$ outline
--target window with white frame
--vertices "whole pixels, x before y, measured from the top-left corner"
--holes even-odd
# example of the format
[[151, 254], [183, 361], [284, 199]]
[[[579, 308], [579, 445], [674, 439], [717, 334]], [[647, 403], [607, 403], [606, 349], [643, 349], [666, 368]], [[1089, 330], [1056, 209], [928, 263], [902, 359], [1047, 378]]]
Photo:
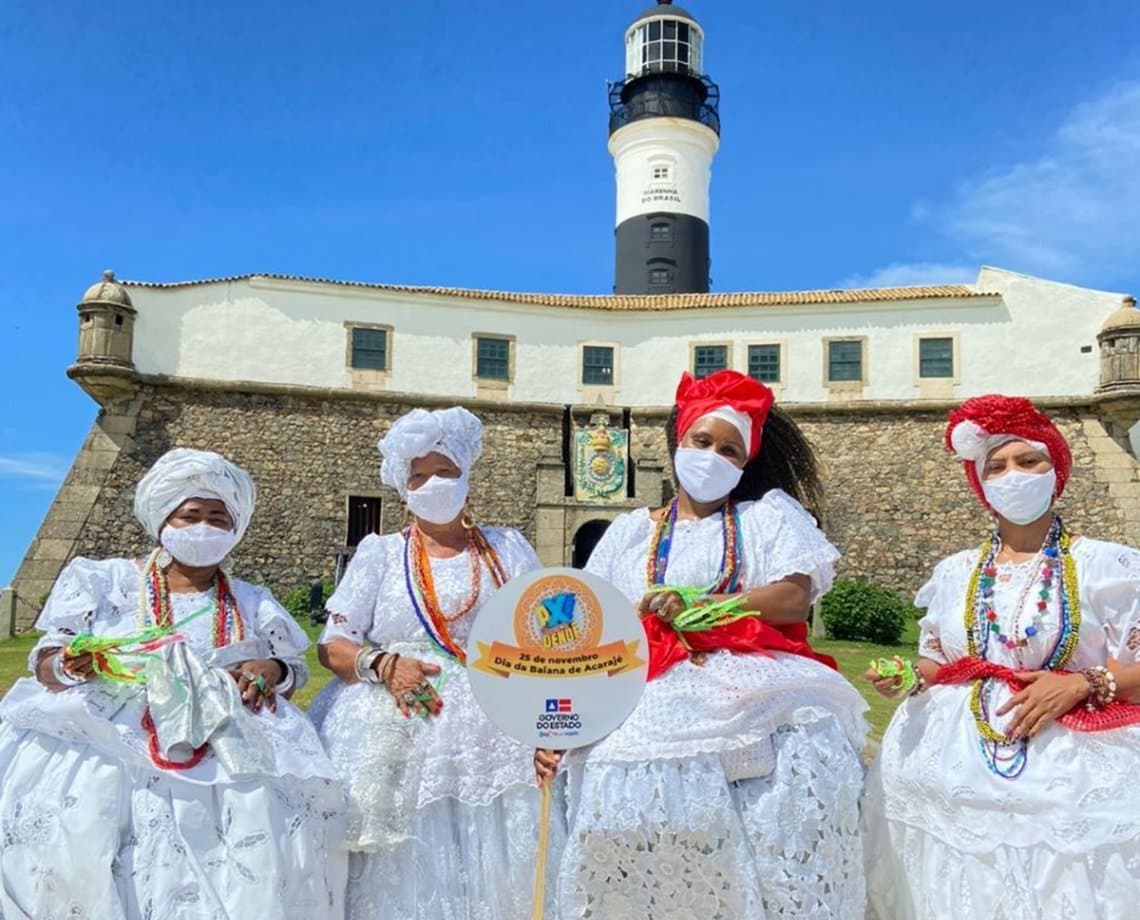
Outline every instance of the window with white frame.
[[509, 380], [510, 374], [510, 339], [490, 336], [476, 336], [476, 377], [488, 380]]
[[385, 328], [351, 327], [351, 351], [350, 364], [352, 368], [357, 369], [386, 371], [388, 366], [388, 333]]
[[748, 349], [748, 375], [763, 383], [780, 383], [781, 376], [780, 355], [781, 349], [779, 343], [750, 345]]
[[614, 377], [614, 348], [610, 346], [594, 346], [588, 345], [583, 347], [582, 354], [582, 384], [589, 386], [612, 386]]
[[639, 25], [629, 38], [629, 52], [627, 56], [627, 70], [630, 74], [660, 71], [701, 73], [701, 31], [690, 23], [662, 17]]
[[728, 365], [728, 348], [724, 345], [706, 345], [704, 346], [695, 346], [693, 350], [693, 373], [696, 378], [700, 379], [718, 371], [725, 370]]
[[863, 340], [855, 340], [832, 340], [828, 342], [828, 367], [827, 378], [829, 382], [841, 382], [862, 381], [863, 373]]
[[953, 339], [949, 337], [933, 337], [919, 339], [919, 378], [954, 378], [954, 368]]

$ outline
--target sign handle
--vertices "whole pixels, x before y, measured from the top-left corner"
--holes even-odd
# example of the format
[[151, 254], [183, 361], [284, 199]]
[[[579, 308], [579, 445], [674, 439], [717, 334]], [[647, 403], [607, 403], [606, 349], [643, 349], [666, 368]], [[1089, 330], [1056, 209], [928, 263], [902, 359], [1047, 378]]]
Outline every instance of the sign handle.
[[554, 782], [553, 777], [544, 782], [540, 788], [540, 802], [539, 825], [536, 859], [536, 872], [534, 888], [532, 920], [543, 920], [544, 908], [547, 856], [552, 794], [551, 789]]

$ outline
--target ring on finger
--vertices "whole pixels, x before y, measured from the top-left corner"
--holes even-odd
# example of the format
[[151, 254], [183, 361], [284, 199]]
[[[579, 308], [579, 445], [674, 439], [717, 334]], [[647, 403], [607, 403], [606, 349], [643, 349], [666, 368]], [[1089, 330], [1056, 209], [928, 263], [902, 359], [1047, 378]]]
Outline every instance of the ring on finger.
[[256, 675], [253, 681], [262, 695], [268, 695], [267, 689], [267, 683], [263, 675]]
[[407, 690], [402, 695], [402, 699], [404, 703], [410, 705], [416, 702], [417, 696], [414, 690]]

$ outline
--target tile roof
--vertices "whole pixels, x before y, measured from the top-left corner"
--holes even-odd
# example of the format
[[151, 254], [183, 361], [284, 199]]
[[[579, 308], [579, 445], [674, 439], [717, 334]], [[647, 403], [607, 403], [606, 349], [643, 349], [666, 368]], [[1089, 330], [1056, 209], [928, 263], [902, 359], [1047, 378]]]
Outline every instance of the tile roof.
[[893, 302], [917, 300], [1000, 297], [998, 293], [977, 291], [968, 285], [940, 285], [842, 290], [818, 290], [779, 292], [735, 292], [679, 293], [655, 295], [622, 295], [533, 293], [359, 282], [271, 273], [262, 273], [177, 282], [121, 281], [124, 286], [139, 288], [168, 289], [259, 279], [334, 285], [380, 291], [565, 308], [620, 311], [654, 311], [742, 307]]

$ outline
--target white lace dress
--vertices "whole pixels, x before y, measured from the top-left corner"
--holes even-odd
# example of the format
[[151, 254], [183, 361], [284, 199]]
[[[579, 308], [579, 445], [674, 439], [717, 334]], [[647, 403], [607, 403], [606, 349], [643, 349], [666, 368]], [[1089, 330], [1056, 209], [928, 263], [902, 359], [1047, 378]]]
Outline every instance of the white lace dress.
[[[969, 704], [970, 684], [937, 686], [902, 703], [895, 712], [868, 780], [868, 865], [872, 915], [887, 920], [915, 917], [963, 920], [1028, 920], [1043, 917], [1121, 920], [1137, 916], [1140, 894], [1140, 726], [1083, 734], [1053, 723], [1029, 742], [1025, 770], [1015, 779], [999, 778], [985, 763]], [[1130, 665], [1140, 657], [1140, 552], [1118, 545], [1080, 537], [1073, 545], [1081, 605], [1079, 644], [1069, 669], [1104, 665], [1109, 657]], [[928, 612], [921, 622], [920, 655], [941, 662], [951, 662], [967, 655], [964, 613], [969, 580], [979, 553], [970, 549], [942, 561], [915, 601]], [[1029, 648], [1011, 651], [991, 641], [989, 659], [1014, 668], [1039, 668], [1051, 650], [1060, 624], [1054, 600]], [[1010, 634], [1014, 610], [1028, 580], [1039, 578], [1033, 562], [999, 566], [993, 605], [1004, 634]], [[992, 713], [1011, 695], [1001, 681], [992, 681]], [[1035, 585], [1028, 589], [1023, 624], [1037, 599]], [[1013, 714], [994, 723], [1001, 729]]]
[[[839, 674], [814, 660], [783, 653], [741, 655], [720, 650], [699, 667], [685, 660], [648, 684], [636, 710], [622, 726], [598, 744], [567, 757], [570, 830], [559, 878], [560, 917], [625, 918], [859, 918], [865, 910], [858, 809], [863, 774], [859, 758], [866, 730], [862, 697]], [[740, 504], [743, 584], [750, 589], [794, 574], [810, 575], [814, 596], [829, 588], [838, 554], [802, 507], [783, 492], [771, 491], [760, 501]], [[616, 518], [597, 546], [586, 568], [617, 586], [634, 603], [645, 594], [648, 547], [655, 526], [644, 509]], [[700, 521], [677, 521], [666, 576], [667, 583], [695, 586], [713, 583], [720, 569], [723, 543], [720, 514]]]
[[[344, 809], [342, 788], [310, 722], [294, 705], [279, 699], [276, 715], [265, 711], [248, 719], [247, 732], [275, 766], [269, 772], [229, 774], [211, 749], [195, 768], [177, 771], [155, 768], [141, 723], [146, 698], [141, 687], [96, 680], [52, 694], [32, 677], [18, 681], [0, 704], [0, 913], [6, 918], [183, 918], [196, 920], [263, 917], [341, 918], [347, 864], [343, 855]], [[29, 658], [33, 671], [40, 648], [65, 645], [78, 633], [125, 637], [138, 631], [142, 579], [136, 562], [126, 559], [99, 561], [76, 558], [62, 572], [36, 625], [45, 633]], [[265, 639], [272, 655], [290, 663], [300, 684], [308, 677], [301, 655], [309, 640], [266, 589], [230, 579], [247, 637]], [[203, 614], [180, 629], [193, 651], [206, 656], [213, 648], [213, 616]], [[175, 623], [215, 601], [213, 592], [170, 596]]]
[[[487, 720], [471, 694], [465, 667], [438, 653], [416, 617], [405, 580], [403, 535], [369, 536], [361, 542], [340, 585], [326, 605], [331, 612], [321, 642], [341, 637], [357, 644], [364, 642], [441, 666], [443, 711], [429, 719], [401, 716], [390, 693], [381, 684], [332, 682], [314, 702], [310, 710], [332, 759], [345, 780], [350, 800], [348, 916], [392, 920], [516, 920], [530, 917], [539, 796], [533, 780], [532, 750], [504, 735]], [[444, 612], [458, 609], [471, 590], [471, 568], [466, 552], [451, 558], [430, 560], [438, 600]], [[540, 567], [529, 543], [515, 529], [483, 528], [510, 578]], [[464, 646], [479, 607], [495, 592], [494, 582], [484, 564], [476, 610], [449, 626], [453, 639]]]

